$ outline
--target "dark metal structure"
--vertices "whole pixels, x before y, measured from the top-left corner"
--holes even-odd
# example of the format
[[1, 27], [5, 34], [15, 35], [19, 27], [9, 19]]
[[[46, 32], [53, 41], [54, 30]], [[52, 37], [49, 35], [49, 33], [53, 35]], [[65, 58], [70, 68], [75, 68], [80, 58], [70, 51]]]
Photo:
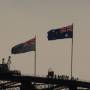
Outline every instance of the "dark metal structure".
[[49, 71], [47, 76], [45, 77], [29, 76], [25, 76], [20, 73], [20, 71], [16, 70], [11, 71], [8, 66], [8, 64], [4, 63], [4, 58], [2, 64], [0, 64], [0, 90], [61, 90], [65, 88], [68, 88], [70, 90], [81, 90], [79, 89], [80, 87], [85, 90], [90, 90], [90, 82], [81, 81], [73, 79], [74, 78], [70, 79], [68, 77], [66, 78], [60, 78], [60, 77], [59, 75], [57, 79], [56, 75], [54, 75], [54, 71]]
[[[7, 90], [7, 88], [11, 88], [14, 87], [12, 88], [16, 87], [20, 87], [21, 88], [17, 90], [55, 90], [57, 87], [57, 89], [58, 90], [58, 89], [59, 88], [69, 88], [69, 90], [78, 90], [78, 87], [86, 88], [86, 90], [89, 89], [90, 90], [90, 83], [88, 82], [81, 81], [71, 80], [66, 80], [53, 78], [43, 77], [29, 76], [18, 75], [14, 75], [0, 74], [0, 80], [4, 82], [0, 84], [0, 90]], [[41, 85], [43, 84], [44, 85], [48, 85], [45, 87], [40, 89], [36, 88], [36, 86]], [[5, 82], [6, 81], [8, 82]], [[60, 90], [62, 89], [60, 89], [59, 90]]]

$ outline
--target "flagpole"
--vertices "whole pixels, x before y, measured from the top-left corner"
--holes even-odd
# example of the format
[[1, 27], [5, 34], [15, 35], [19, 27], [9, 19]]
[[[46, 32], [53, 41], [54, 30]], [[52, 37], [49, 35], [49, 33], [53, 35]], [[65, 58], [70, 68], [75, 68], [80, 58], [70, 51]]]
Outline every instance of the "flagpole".
[[[71, 52], [71, 80], [73, 76], [73, 30], [72, 33], [72, 39]], [[73, 23], [72, 25], [72, 31], [73, 29]]]
[[35, 36], [35, 49], [34, 53], [35, 51], [34, 62], [34, 74], [36, 77], [36, 34]]

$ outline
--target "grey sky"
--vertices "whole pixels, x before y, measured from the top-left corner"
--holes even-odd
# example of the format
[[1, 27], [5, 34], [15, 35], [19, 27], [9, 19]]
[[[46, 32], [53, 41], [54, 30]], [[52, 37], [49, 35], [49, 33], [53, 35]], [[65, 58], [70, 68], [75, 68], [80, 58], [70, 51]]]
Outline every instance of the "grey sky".
[[[71, 39], [67, 40], [61, 40], [51, 41], [51, 42], [47, 40], [47, 31], [48, 31], [53, 28], [57, 28], [68, 25], [74, 23], [74, 51], [73, 70], [73, 74], [75, 77], [79, 77], [82, 79], [90, 80], [90, 74], [89, 70], [90, 66], [90, 41], [89, 43], [90, 33], [90, 0], [0, 0], [0, 48], [0, 58], [4, 57], [7, 58], [9, 54], [10, 55], [11, 55], [10, 51], [13, 46], [20, 43], [30, 39], [36, 35], [37, 39], [37, 74], [42, 75], [43, 75], [47, 74], [47, 70], [51, 67], [57, 74], [65, 74], [70, 75], [70, 65]], [[24, 54], [12, 55], [12, 68], [15, 69], [19, 69], [25, 74], [33, 74], [33, 72], [34, 52], [29, 52]]]

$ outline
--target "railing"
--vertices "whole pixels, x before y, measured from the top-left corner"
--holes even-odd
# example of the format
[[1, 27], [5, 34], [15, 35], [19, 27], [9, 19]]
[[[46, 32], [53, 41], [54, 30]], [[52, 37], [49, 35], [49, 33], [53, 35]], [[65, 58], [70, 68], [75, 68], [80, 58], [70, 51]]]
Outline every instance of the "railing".
[[[77, 80], [79, 81], [75, 80], [71, 80], [60, 78], [55, 78], [43, 77], [37, 76], [39, 77], [35, 76], [31, 76], [17, 75], [8, 75], [4, 74], [6, 75], [0, 75], [0, 80], [5, 81], [9, 81], [19, 83], [21, 83], [22, 87], [23, 88], [24, 88], [24, 84], [26, 88], [26, 83], [27, 85], [28, 88], [29, 88], [31, 87], [28, 87], [29, 85], [33, 88], [34, 88], [32, 84], [34, 81], [36, 85], [38, 83], [43, 83], [48, 85], [49, 84], [53, 85], [51, 86], [56, 85], [57, 86], [58, 84], [58, 87], [64, 87], [62, 86], [70, 88], [69, 87], [73, 88], [70, 86], [79, 87], [86, 88], [90, 88], [90, 82], [88, 82]], [[24, 89], [22, 89], [20, 90], [24, 90]], [[30, 89], [28, 89], [26, 89], [28, 90]]]

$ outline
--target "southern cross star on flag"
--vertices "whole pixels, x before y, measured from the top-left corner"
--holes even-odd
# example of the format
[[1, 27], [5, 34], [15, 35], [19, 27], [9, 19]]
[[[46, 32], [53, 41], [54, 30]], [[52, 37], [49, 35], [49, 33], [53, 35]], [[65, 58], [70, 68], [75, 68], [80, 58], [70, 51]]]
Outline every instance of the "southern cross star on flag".
[[54, 40], [58, 39], [71, 38], [73, 37], [73, 25], [74, 24], [63, 27], [55, 29], [50, 29], [52, 30], [48, 31], [48, 40]]

